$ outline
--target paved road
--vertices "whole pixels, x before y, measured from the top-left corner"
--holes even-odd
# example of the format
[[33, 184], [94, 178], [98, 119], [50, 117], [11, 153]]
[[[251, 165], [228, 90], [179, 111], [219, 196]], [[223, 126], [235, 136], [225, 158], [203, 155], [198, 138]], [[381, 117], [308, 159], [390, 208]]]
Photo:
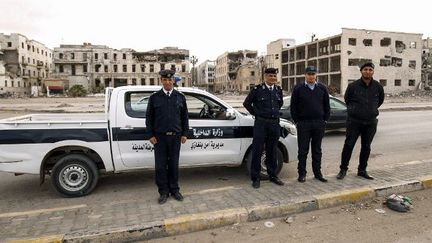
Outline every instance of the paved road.
[[[118, 200], [148, 199], [157, 198], [157, 192], [153, 180], [153, 172], [135, 172], [129, 174], [113, 175], [102, 177], [94, 193], [84, 198], [65, 199], [57, 195], [48, 180], [43, 185], [39, 186], [38, 176], [24, 175], [16, 177], [6, 173], [0, 173], [0, 213], [59, 207], [84, 203], [88, 204]], [[429, 123], [432, 119], [432, 111], [402, 111], [400, 112], [383, 112], [381, 116], [377, 135], [373, 145], [373, 150], [370, 162], [370, 168], [378, 168], [408, 161], [432, 158], [432, 130]], [[211, 189], [235, 186], [239, 183], [244, 183], [249, 181], [245, 167], [239, 168], [206, 168], [182, 170], [180, 181], [183, 194], [195, 193]], [[323, 174], [336, 174], [338, 169], [340, 154], [344, 139], [344, 133], [332, 133], [325, 136], [323, 144]], [[296, 163], [284, 167], [281, 175], [281, 179], [291, 179], [296, 177]], [[359, 147], [357, 146], [353, 155], [352, 170], [356, 170]]]

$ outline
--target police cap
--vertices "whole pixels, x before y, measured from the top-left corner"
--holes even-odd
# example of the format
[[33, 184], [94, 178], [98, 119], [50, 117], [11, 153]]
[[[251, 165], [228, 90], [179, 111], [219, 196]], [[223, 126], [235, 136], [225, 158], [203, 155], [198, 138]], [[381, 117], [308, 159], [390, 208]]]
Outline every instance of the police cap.
[[277, 74], [278, 70], [275, 68], [266, 68], [264, 71], [265, 74]]
[[159, 74], [161, 77], [162, 78], [172, 78], [174, 76], [175, 72], [175, 71], [167, 69], [168, 70], [161, 70], [159, 73]]
[[315, 66], [308, 66], [307, 68], [306, 66], [305, 73], [308, 74], [313, 74], [317, 73], [317, 70]]

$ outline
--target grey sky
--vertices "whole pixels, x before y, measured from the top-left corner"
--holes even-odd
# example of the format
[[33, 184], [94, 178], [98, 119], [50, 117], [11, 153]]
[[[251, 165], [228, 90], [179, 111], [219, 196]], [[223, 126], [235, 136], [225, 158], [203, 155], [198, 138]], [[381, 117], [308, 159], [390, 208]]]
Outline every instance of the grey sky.
[[406, 1], [390, 1], [368, 0], [356, 1], [326, 0], [289, 1], [275, 0], [258, 1], [224, 0], [211, 1], [185, 0], [135, 0], [110, 1], [94, 0], [0, 0], [0, 33], [22, 33], [28, 37], [39, 41], [51, 48], [64, 44], [81, 44], [85, 42], [107, 45], [114, 48], [132, 48], [138, 51], [145, 51], [170, 46], [176, 46], [190, 50], [190, 54], [198, 57], [200, 62], [206, 59], [214, 59], [225, 51], [234, 51], [242, 49], [250, 49], [265, 52], [268, 42], [281, 38], [294, 38], [298, 44], [309, 41], [311, 33], [315, 33], [317, 38], [323, 38], [341, 33], [341, 27], [420, 33], [425, 37], [432, 36], [432, 29], [428, 20], [432, 3], [427, 1], [414, 0]]

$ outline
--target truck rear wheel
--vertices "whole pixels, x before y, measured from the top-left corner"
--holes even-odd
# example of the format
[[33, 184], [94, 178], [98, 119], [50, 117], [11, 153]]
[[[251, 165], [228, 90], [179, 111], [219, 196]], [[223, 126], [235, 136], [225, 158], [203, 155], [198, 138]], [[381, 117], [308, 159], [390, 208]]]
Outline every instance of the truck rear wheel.
[[60, 159], [55, 165], [52, 170], [51, 178], [54, 186], [57, 191], [64, 196], [69, 197], [77, 197], [84, 196], [90, 193], [95, 187], [97, 183], [98, 179], [98, 170], [94, 162], [86, 156], [81, 154], [69, 154]]
[[[265, 162], [266, 158], [265, 151], [264, 149], [263, 152], [261, 156], [261, 168], [260, 175], [261, 179], [265, 180], [269, 178], [268, 173], [267, 175], [267, 170]], [[278, 175], [282, 169], [283, 165], [283, 155], [280, 149], [278, 147], [277, 150], [276, 154], [277, 162], [276, 175]], [[250, 176], [251, 168], [253, 149], [252, 148], [248, 153], [248, 154], [246, 158], [246, 163], [249, 174]]]

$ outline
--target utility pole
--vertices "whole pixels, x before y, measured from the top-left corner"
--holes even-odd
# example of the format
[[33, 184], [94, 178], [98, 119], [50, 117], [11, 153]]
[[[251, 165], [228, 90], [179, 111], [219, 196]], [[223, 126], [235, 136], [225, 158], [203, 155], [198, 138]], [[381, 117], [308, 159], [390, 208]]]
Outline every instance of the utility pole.
[[193, 67], [192, 70], [192, 86], [194, 87], [196, 85], [195, 74], [195, 65], [198, 61], [198, 58], [197, 57], [193, 55], [193, 56], [190, 57], [190, 62], [191, 62]]

